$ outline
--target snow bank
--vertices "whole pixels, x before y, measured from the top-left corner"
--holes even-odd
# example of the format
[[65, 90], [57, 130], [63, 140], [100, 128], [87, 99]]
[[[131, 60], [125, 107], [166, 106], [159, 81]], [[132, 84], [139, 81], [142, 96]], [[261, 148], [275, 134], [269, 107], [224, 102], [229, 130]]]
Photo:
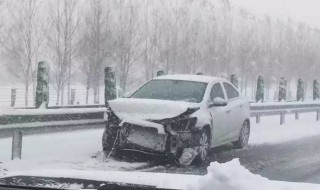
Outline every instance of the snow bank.
[[39, 170], [62, 169], [93, 170], [101, 170], [105, 171], [110, 170], [116, 170], [120, 171], [127, 170], [134, 170], [143, 167], [147, 167], [149, 163], [139, 162], [135, 162], [131, 163], [122, 161], [116, 161], [111, 159], [107, 162], [102, 162], [100, 157], [96, 158], [92, 158], [92, 156], [97, 156], [97, 154], [101, 149], [101, 142], [103, 131], [105, 129], [94, 129], [90, 130], [85, 130], [65, 132], [61, 133], [33, 135], [23, 137], [22, 152], [22, 160], [11, 160], [11, 146], [12, 138], [0, 138], [0, 176], [7, 172], [1, 169], [5, 169], [11, 172], [16, 171]]
[[30, 176], [60, 177], [104, 181], [119, 183], [125, 183], [154, 186], [159, 188], [174, 189], [201, 190], [272, 190], [315, 190], [319, 189], [319, 184], [296, 183], [290, 182], [284, 182], [268, 180], [269, 179], [251, 173], [241, 165], [238, 159], [235, 159], [227, 163], [221, 164], [214, 162], [212, 162], [208, 168], [208, 174], [204, 176], [176, 174], [129, 171], [108, 171], [86, 170], [76, 170], [72, 169], [68, 170], [64, 169], [58, 170], [34, 170], [10, 172], [6, 175], [7, 177], [19, 175]]
[[[22, 156], [22, 160], [17, 160], [11, 161], [11, 138], [0, 139], [0, 172], [0, 176], [27, 173], [31, 175], [51, 175], [60, 176], [74, 175], [77, 177], [86, 179], [90, 177], [94, 179], [121, 181], [141, 183], [154, 184], [164, 188], [193, 189], [216, 189], [227, 190], [231, 189], [260, 190], [276, 190], [280, 189], [293, 190], [305, 190], [320, 189], [320, 185], [303, 184], [272, 181], [257, 175], [252, 174], [240, 165], [238, 159], [224, 164], [213, 163], [209, 166], [207, 175], [203, 177], [192, 175], [160, 174], [137, 172], [131, 172], [132, 171], [150, 167], [150, 163], [138, 162], [129, 163], [112, 160], [103, 163], [99, 158], [91, 158], [101, 150], [101, 137], [103, 133], [103, 129], [93, 129], [91, 130], [75, 131], [52, 134], [31, 135], [23, 137]], [[281, 126], [279, 123], [279, 116], [271, 116], [261, 117], [261, 124], [256, 124], [254, 119], [251, 120], [251, 130], [250, 145], [257, 145], [266, 143], [271, 144], [295, 140], [310, 136], [320, 135], [320, 122], [315, 121], [315, 114], [306, 113], [300, 115], [300, 120], [296, 121], [293, 114], [286, 116], [286, 124]], [[125, 170], [130, 172], [120, 172]]]
[[188, 186], [188, 189], [193, 190], [247, 190], [316, 190], [320, 188], [318, 184], [295, 183], [289, 182], [272, 181], [265, 178], [251, 173], [246, 169], [240, 165], [239, 159], [235, 159], [222, 165], [216, 162], [212, 162], [208, 168], [208, 174], [200, 178], [199, 178], [197, 182]]

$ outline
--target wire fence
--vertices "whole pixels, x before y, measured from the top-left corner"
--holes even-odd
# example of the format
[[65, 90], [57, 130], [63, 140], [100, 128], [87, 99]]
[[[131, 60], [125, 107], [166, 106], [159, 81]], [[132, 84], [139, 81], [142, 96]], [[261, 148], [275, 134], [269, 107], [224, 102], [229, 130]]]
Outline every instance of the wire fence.
[[[4, 108], [7, 107], [11, 107], [11, 89], [16, 89], [16, 99], [14, 107], [25, 107], [25, 89], [23, 85], [19, 85], [15, 86], [4, 86], [0, 87], [0, 107]], [[55, 89], [51, 84], [49, 87], [49, 106], [62, 105], [69, 105], [68, 100], [68, 93], [67, 88], [65, 88], [63, 96], [63, 101], [61, 101], [61, 94], [58, 103], [60, 104], [57, 104], [57, 94]], [[74, 89], [74, 105], [86, 105], [86, 87], [82, 85], [71, 85], [70, 89]], [[90, 89], [89, 92], [88, 101], [88, 105], [100, 104], [104, 104], [104, 86], [100, 86], [99, 91], [99, 102], [94, 103], [94, 94], [93, 89]], [[34, 103], [35, 95], [33, 94], [33, 90], [32, 85], [29, 89], [28, 94], [28, 107], [34, 107]]]
[[[12, 107], [11, 104], [11, 90], [16, 88], [16, 98], [14, 107], [25, 107], [25, 90], [23, 85], [8, 86], [0, 86], [0, 108]], [[89, 105], [104, 104], [104, 86], [100, 86], [99, 91], [99, 98], [98, 96], [99, 101], [95, 103], [94, 100], [94, 93], [93, 89], [89, 89], [88, 104], [86, 102], [86, 87], [83, 85], [71, 85], [70, 89], [74, 89], [74, 101], [73, 105]], [[61, 101], [61, 94], [57, 105], [57, 93], [53, 85], [49, 85], [49, 107], [58, 105], [59, 106], [70, 105], [68, 102], [68, 92], [66, 87], [63, 95], [63, 101]], [[277, 98], [278, 94], [277, 87], [275, 84], [269, 91], [269, 95], [265, 89], [265, 102], [278, 102]], [[255, 89], [248, 88], [240, 93], [246, 97], [253, 102], [255, 102]], [[34, 102], [35, 96], [33, 93], [33, 89], [31, 85], [28, 94], [28, 107], [34, 107]], [[294, 93], [296, 90], [294, 86], [288, 90], [287, 97], [287, 101], [296, 101], [296, 93]], [[305, 101], [312, 100], [312, 88], [305, 91]]]

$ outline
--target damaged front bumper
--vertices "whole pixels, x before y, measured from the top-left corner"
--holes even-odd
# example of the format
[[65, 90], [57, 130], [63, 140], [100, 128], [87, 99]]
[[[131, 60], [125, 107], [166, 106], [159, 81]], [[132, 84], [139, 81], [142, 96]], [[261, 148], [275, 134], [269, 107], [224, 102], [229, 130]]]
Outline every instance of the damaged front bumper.
[[154, 121], [150, 120], [145, 120], [133, 118], [124, 118], [121, 120], [119, 120], [118, 137], [117, 149], [131, 151], [136, 151], [151, 154], [166, 154], [170, 153], [177, 156], [181, 155], [184, 148], [190, 147], [192, 139], [192, 130], [196, 122], [195, 118], [190, 118], [189, 116], [192, 112], [188, 109], [187, 111], [177, 117]]
[[125, 119], [120, 123], [119, 146], [121, 149], [146, 151], [151, 152], [164, 152], [166, 149], [166, 143], [168, 136], [165, 132], [163, 125], [147, 121], [141, 120]]
[[191, 138], [191, 131], [186, 131], [176, 132], [172, 134], [168, 131], [167, 131], [163, 125], [149, 122], [150, 125], [147, 126], [139, 125], [135, 122], [129, 122], [125, 119], [121, 124], [120, 128], [119, 139], [119, 149], [125, 150], [138, 151], [151, 154], [158, 154], [169, 153], [176, 154], [186, 146], [186, 144], [190, 144]]
[[196, 118], [191, 118], [190, 115], [195, 112], [199, 108], [190, 108], [181, 114], [175, 117], [171, 118], [167, 118], [159, 120], [148, 120], [133, 118], [126, 117], [121, 119], [115, 115], [115, 113], [110, 109], [108, 116], [108, 122], [119, 127], [116, 127], [117, 132], [112, 134], [117, 134], [115, 148], [119, 150], [123, 150], [136, 151], [151, 154], [166, 154], [170, 153], [177, 156], [181, 155], [184, 148], [189, 147], [192, 143], [192, 131], [197, 121]]

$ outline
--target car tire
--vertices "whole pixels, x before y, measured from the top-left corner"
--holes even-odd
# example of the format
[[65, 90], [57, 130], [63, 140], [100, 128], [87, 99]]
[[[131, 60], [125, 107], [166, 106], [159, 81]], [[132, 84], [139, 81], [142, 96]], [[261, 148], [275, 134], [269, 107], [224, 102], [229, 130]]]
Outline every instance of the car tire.
[[[116, 150], [117, 142], [115, 142], [117, 139], [118, 131], [118, 127], [113, 125], [108, 125], [108, 123], [104, 131], [102, 138], [102, 144], [103, 152], [105, 156], [106, 157], [110, 155], [111, 152], [111, 154], [111, 156], [115, 156]], [[114, 151], [112, 152], [110, 151]]]
[[204, 162], [207, 158], [209, 153], [210, 147], [210, 131], [205, 128], [202, 129], [202, 130], [195, 132], [193, 140], [193, 148], [194, 146], [197, 150], [198, 148], [198, 155], [197, 155], [192, 163], [198, 165]]
[[233, 143], [233, 145], [234, 145], [236, 149], [242, 149], [247, 147], [248, 145], [249, 138], [250, 134], [250, 123], [247, 121], [245, 121], [242, 126], [240, 131], [239, 138], [236, 142]]

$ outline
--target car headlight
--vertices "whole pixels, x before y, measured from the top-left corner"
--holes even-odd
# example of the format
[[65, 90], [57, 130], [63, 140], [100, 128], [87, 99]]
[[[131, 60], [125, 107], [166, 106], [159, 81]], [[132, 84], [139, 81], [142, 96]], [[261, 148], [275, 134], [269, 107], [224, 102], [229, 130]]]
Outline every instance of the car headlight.
[[120, 124], [121, 120], [120, 119], [113, 111], [113, 110], [109, 107], [104, 114], [104, 119], [109, 122], [111, 123]]
[[174, 131], [186, 131], [190, 130], [195, 126], [197, 122], [197, 118], [195, 117], [191, 117], [193, 118], [187, 118], [174, 120], [167, 124], [168, 127], [166, 127], [170, 130], [171, 129]]

